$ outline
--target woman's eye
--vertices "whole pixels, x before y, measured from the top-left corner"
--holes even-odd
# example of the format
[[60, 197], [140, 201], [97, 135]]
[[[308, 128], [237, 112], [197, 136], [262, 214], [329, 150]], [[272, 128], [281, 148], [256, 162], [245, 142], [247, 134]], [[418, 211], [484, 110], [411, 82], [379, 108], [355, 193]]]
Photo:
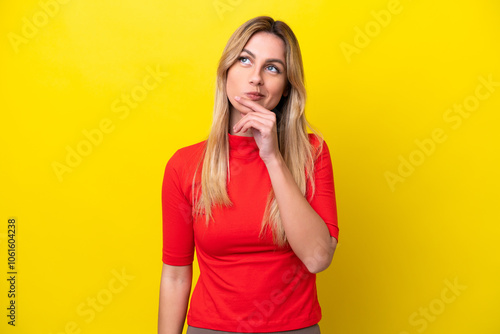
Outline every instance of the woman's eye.
[[241, 63], [246, 64], [250, 63], [249, 59], [245, 57], [240, 57], [239, 60]]
[[273, 65], [269, 65], [267, 68], [272, 72], [276, 73], [280, 73], [280, 71], [277, 67]]

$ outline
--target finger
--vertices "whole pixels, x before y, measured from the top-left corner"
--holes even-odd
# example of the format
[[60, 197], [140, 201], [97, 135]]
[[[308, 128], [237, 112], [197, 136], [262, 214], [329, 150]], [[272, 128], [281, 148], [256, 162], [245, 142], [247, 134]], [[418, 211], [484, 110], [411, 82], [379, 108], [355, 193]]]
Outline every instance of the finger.
[[268, 127], [264, 124], [256, 120], [250, 120], [244, 124], [238, 132], [246, 132], [248, 129], [253, 128], [257, 130], [263, 135], [268, 133]]
[[239, 96], [235, 96], [234, 99], [240, 104], [247, 107], [253, 111], [265, 113], [272, 113], [271, 111], [263, 107], [254, 101], [242, 98]]
[[273, 112], [271, 115], [266, 115], [259, 113], [253, 113], [245, 115], [242, 119], [241, 119], [234, 125], [233, 129], [237, 132], [247, 123], [253, 120], [254, 120], [263, 124], [272, 129], [276, 123], [276, 116]]
[[264, 120], [275, 123], [276, 121], [276, 114], [271, 112], [272, 113], [265, 113], [267, 114], [256, 112], [252, 113], [248, 113], [242, 116], [242, 118], [234, 125], [237, 125], [246, 121], [247, 120], [255, 118], [257, 119]]
[[245, 120], [240, 124], [234, 128], [235, 132], [244, 132], [253, 127], [254, 128], [258, 130], [265, 136], [273, 131], [274, 126], [273, 122], [267, 119], [259, 118], [248, 118]]

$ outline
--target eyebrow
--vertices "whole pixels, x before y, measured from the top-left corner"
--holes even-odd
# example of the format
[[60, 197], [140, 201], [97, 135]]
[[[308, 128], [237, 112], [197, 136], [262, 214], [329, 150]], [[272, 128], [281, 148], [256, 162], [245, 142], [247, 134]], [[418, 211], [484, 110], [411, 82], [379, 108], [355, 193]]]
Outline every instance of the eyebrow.
[[[273, 58], [265, 60], [268, 62], [275, 62], [280, 63], [285, 69], [286, 67], [283, 61], [279, 59], [276, 59]], [[242, 52], [246, 52], [247, 53], [254, 58], [256, 58], [254, 54], [250, 51], [246, 49], [243, 49]]]

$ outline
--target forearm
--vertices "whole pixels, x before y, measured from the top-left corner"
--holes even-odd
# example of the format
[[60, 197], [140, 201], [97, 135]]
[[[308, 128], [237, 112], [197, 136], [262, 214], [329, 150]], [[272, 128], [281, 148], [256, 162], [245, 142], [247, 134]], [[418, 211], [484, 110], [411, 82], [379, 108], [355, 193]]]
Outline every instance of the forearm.
[[319, 272], [327, 268], [331, 262], [334, 250], [331, 237], [328, 228], [323, 220], [315, 211], [301, 192], [280, 154], [278, 158], [266, 163], [282, 221], [289, 244], [293, 251], [306, 266], [310, 272]]
[[181, 281], [162, 277], [160, 288], [159, 315], [158, 318], [158, 334], [181, 334], [183, 330], [185, 320], [188, 306], [189, 297], [191, 289], [191, 279]]

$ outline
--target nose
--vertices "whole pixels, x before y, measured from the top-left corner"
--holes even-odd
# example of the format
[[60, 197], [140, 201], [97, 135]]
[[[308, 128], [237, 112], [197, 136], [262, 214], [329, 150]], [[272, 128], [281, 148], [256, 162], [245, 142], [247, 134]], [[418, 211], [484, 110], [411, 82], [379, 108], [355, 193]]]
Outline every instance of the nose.
[[258, 67], [256, 66], [250, 75], [250, 76], [249, 80], [250, 84], [256, 85], [258, 86], [263, 84], [263, 81], [261, 73]]

